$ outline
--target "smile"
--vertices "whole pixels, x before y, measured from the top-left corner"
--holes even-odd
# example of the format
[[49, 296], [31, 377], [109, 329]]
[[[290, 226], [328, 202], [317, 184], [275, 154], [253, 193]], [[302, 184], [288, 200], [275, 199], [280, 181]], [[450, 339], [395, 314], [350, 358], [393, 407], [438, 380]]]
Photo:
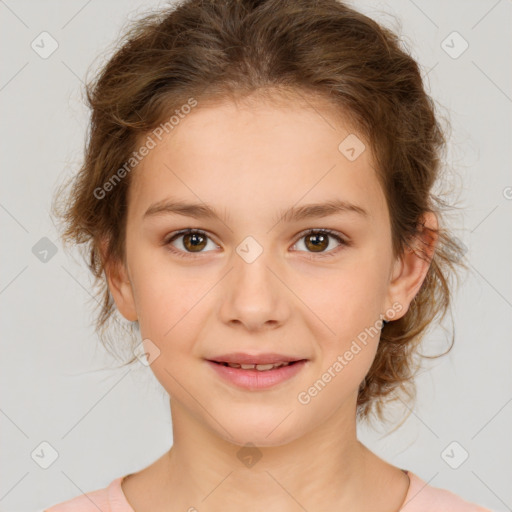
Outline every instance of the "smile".
[[266, 371], [284, 366], [287, 366], [294, 363], [292, 362], [284, 362], [272, 364], [249, 364], [227, 363], [219, 363], [232, 368], [240, 368], [244, 370], [251, 370], [255, 369], [259, 371]]
[[284, 382], [289, 380], [296, 375], [305, 367], [307, 360], [298, 360], [300, 361], [283, 362], [264, 364], [244, 364], [209, 361], [205, 361], [218, 377], [236, 387], [248, 390], [260, 390], [272, 388]]

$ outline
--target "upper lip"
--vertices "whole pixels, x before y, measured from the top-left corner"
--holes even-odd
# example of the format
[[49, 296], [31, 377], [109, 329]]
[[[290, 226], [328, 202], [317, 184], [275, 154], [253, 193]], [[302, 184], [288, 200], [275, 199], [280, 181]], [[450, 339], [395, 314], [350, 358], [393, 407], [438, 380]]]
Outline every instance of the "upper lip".
[[234, 363], [243, 364], [273, 364], [283, 362], [290, 362], [303, 360], [306, 358], [303, 358], [274, 353], [251, 354], [238, 352], [239, 353], [232, 353], [216, 356], [208, 360], [216, 362]]

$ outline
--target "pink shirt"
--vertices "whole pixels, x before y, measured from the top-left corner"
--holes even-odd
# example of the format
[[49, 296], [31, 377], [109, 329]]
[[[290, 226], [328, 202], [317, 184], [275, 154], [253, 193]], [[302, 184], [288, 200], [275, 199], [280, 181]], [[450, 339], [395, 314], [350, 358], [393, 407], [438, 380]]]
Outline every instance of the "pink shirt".
[[[449, 491], [430, 486], [417, 476], [409, 471], [407, 473], [411, 482], [405, 499], [400, 510], [406, 512], [492, 512], [488, 509], [468, 502]], [[135, 512], [127, 500], [122, 490], [121, 483], [124, 477], [119, 477], [110, 483], [110, 485], [106, 488], [87, 493], [48, 508], [43, 512], [99, 512]]]

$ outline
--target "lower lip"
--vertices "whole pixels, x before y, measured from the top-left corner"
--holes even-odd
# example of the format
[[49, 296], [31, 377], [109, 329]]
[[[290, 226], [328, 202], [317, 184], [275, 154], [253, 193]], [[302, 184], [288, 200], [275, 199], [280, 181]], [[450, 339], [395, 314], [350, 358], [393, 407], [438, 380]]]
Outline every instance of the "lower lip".
[[234, 368], [210, 361], [207, 362], [219, 376], [232, 384], [244, 389], [253, 390], [265, 389], [270, 388], [293, 377], [305, 366], [306, 360], [302, 360], [293, 364], [274, 369], [264, 371], [252, 370], [246, 370], [239, 368]]

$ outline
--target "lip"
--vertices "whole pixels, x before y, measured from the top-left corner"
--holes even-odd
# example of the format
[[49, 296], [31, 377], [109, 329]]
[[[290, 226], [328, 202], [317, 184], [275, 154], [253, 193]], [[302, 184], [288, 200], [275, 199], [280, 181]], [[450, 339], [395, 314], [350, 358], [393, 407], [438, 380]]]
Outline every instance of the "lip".
[[[249, 369], [233, 368], [211, 360], [206, 361], [211, 368], [224, 380], [240, 388], [251, 390], [259, 390], [271, 388], [281, 383], [290, 379], [301, 371], [306, 364], [307, 360], [303, 359], [289, 365], [274, 369], [262, 371], [254, 369]], [[263, 363], [252, 363], [249, 362], [240, 364], [265, 364]], [[284, 362], [283, 359], [273, 362]]]
[[230, 353], [217, 356], [208, 359], [209, 361], [244, 364], [273, 364], [281, 362], [290, 362], [303, 360], [306, 359], [299, 356], [295, 357], [276, 353], [271, 353], [251, 354], [239, 352], [235, 353]]

